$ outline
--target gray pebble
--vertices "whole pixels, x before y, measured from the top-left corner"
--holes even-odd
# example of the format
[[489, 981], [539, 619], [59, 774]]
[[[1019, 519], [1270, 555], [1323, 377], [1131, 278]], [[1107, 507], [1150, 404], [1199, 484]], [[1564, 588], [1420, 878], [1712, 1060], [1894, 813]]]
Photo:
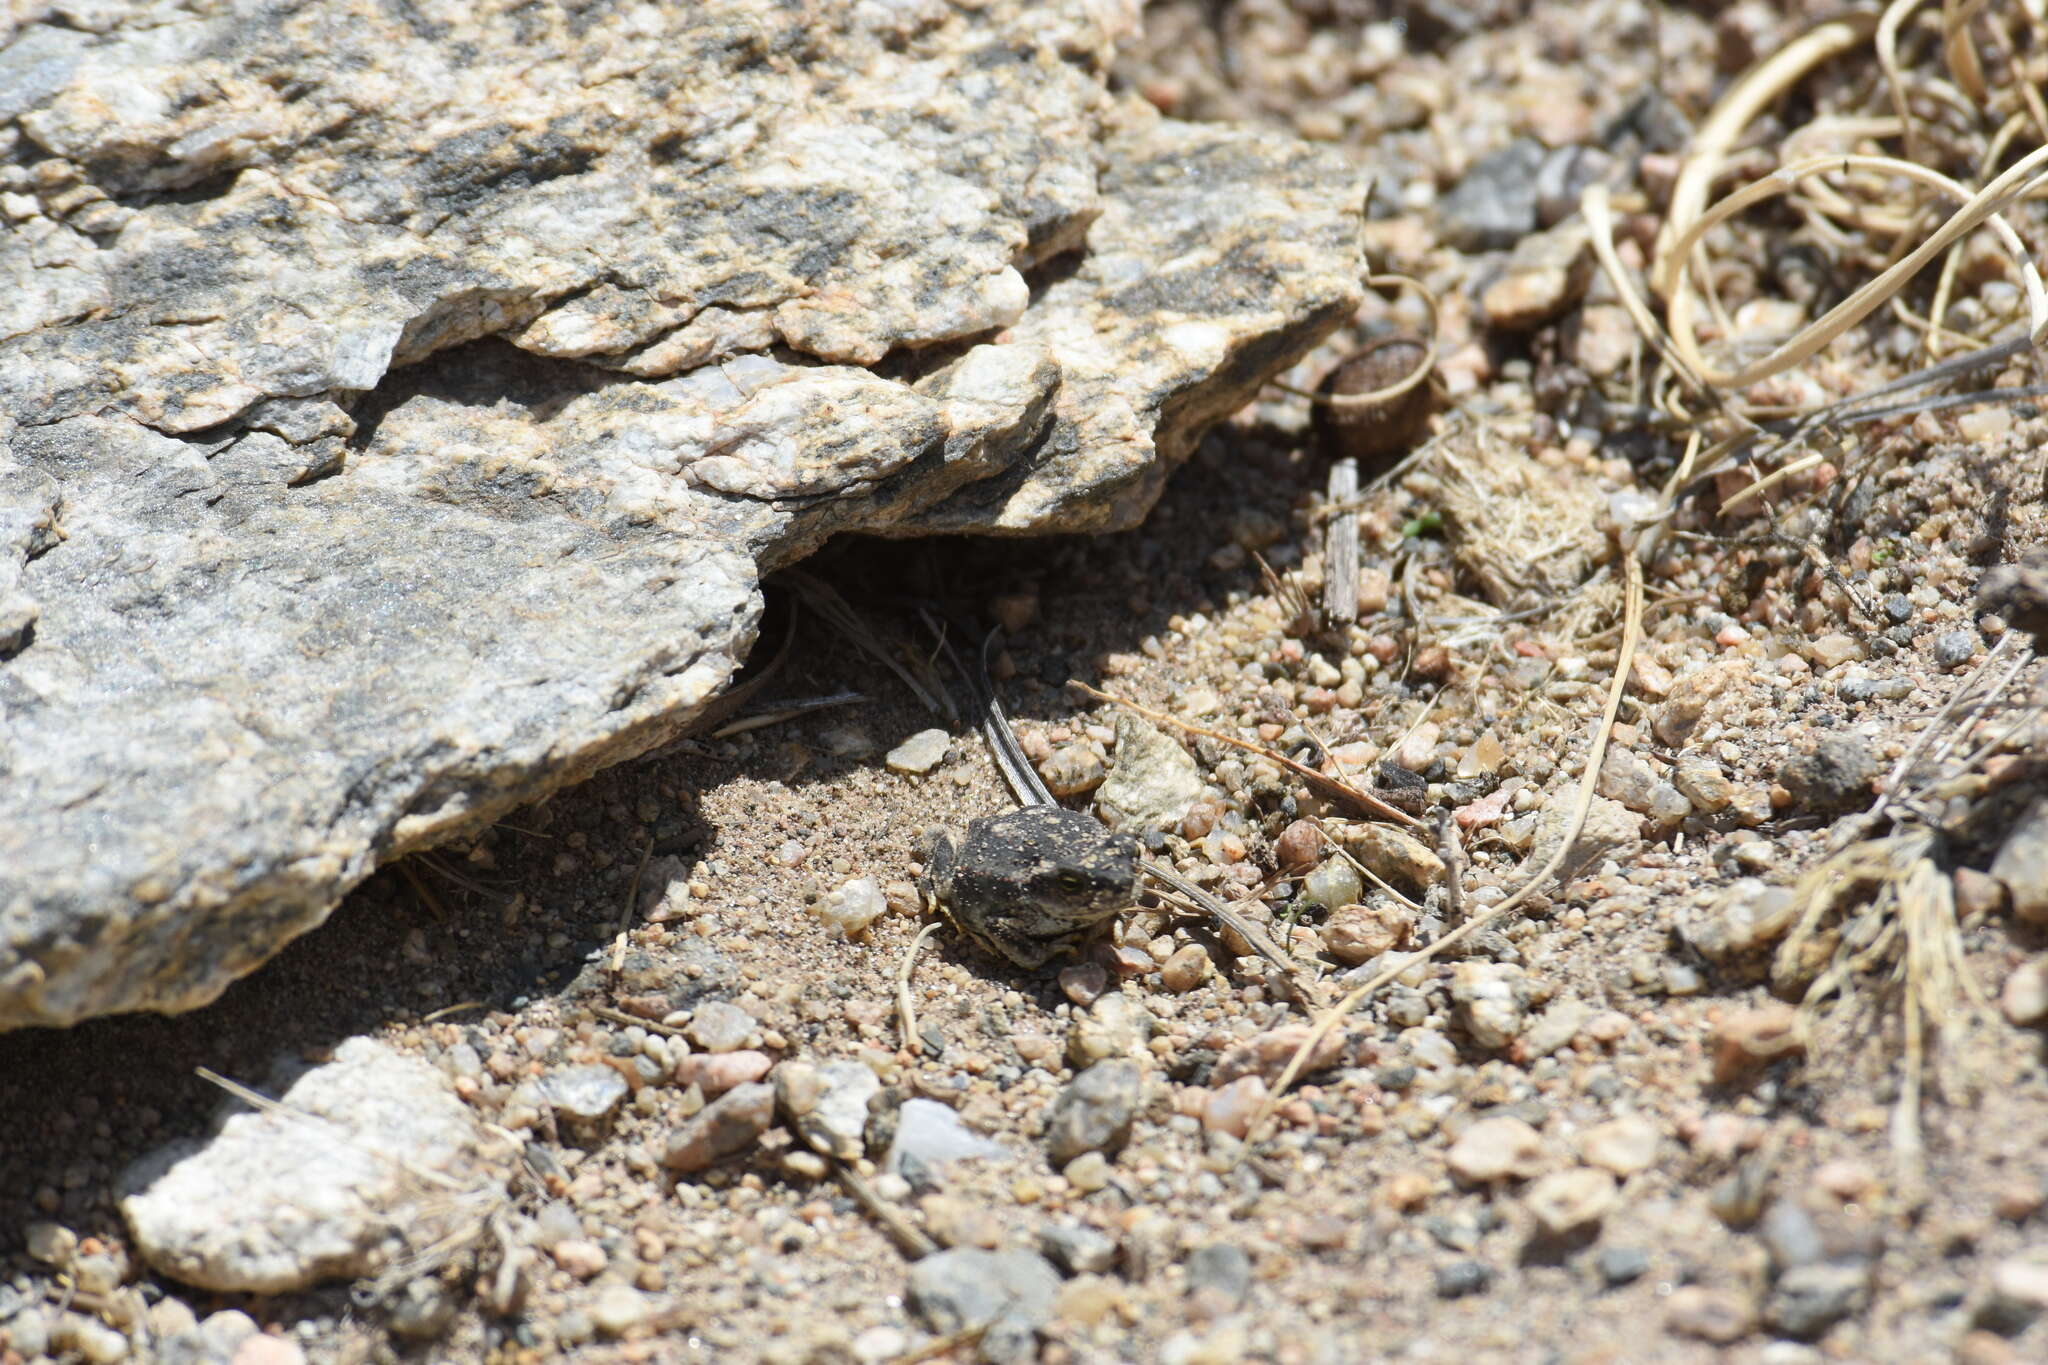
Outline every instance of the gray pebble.
[[1085, 1225], [1059, 1222], [1041, 1228], [1038, 1235], [1039, 1249], [1056, 1265], [1067, 1274], [1098, 1274], [1106, 1272], [1114, 1265], [1118, 1249], [1116, 1241], [1107, 1234]]
[[922, 775], [939, 765], [945, 758], [951, 738], [945, 730], [934, 728], [915, 733], [886, 754], [885, 762], [893, 770], [910, 775]]
[[1250, 1290], [1253, 1269], [1250, 1257], [1242, 1248], [1224, 1243], [1215, 1243], [1194, 1250], [1187, 1258], [1187, 1284], [1190, 1294], [1206, 1291], [1225, 1300], [1231, 1310], [1241, 1305]]
[[1765, 1306], [1764, 1318], [1773, 1331], [1801, 1340], [1815, 1340], [1836, 1323], [1861, 1310], [1869, 1296], [1869, 1273], [1863, 1266], [1823, 1263], [1796, 1266], [1779, 1277]]
[[388, 1326], [395, 1335], [415, 1341], [425, 1341], [439, 1338], [445, 1333], [455, 1314], [457, 1304], [448, 1287], [435, 1278], [422, 1276], [409, 1280], [386, 1304]]
[[1476, 1260], [1461, 1260], [1438, 1268], [1435, 1274], [1435, 1290], [1439, 1298], [1452, 1299], [1484, 1292], [1492, 1283], [1495, 1274], [1490, 1267]]
[[1958, 629], [1939, 634], [1932, 645], [1936, 665], [1946, 670], [1958, 669], [1969, 663], [1977, 651], [1978, 637], [1974, 631]]
[[595, 1123], [609, 1118], [628, 1093], [628, 1084], [619, 1071], [600, 1062], [562, 1068], [550, 1074], [542, 1083], [542, 1091], [549, 1104], [561, 1115], [573, 1121]]
[[1837, 731], [1823, 736], [1812, 752], [1795, 755], [1780, 765], [1775, 779], [1788, 790], [1801, 810], [1823, 812], [1858, 809], [1868, 805], [1873, 796], [1872, 785], [1881, 770], [1881, 763], [1869, 741], [1854, 733]]
[[1311, 872], [1304, 881], [1300, 899], [1309, 905], [1333, 910], [1359, 902], [1363, 894], [1363, 884], [1358, 873], [1347, 859], [1333, 856]]
[[31, 1360], [48, 1352], [51, 1323], [49, 1314], [31, 1308], [7, 1319], [8, 1342], [13, 1349]]
[[656, 1303], [647, 1295], [627, 1284], [613, 1283], [603, 1286], [590, 1309], [591, 1319], [597, 1330], [611, 1337], [622, 1336], [638, 1327], [652, 1315]]
[[1105, 1059], [1131, 1055], [1144, 1045], [1153, 1025], [1152, 1016], [1130, 997], [1120, 992], [1109, 992], [1096, 998], [1085, 1013], [1076, 1017], [1069, 1034], [1067, 1049], [1068, 1060], [1077, 1070], [1084, 1070]]
[[816, 1069], [822, 1092], [812, 1107], [792, 1120], [797, 1131], [815, 1150], [845, 1161], [854, 1161], [865, 1154], [865, 1135], [870, 1102], [881, 1089], [881, 1081], [871, 1069], [859, 1062], [841, 1060], [826, 1063]]
[[1007, 1148], [968, 1129], [955, 1112], [945, 1105], [930, 1099], [914, 1098], [904, 1101], [898, 1112], [896, 1129], [884, 1163], [884, 1170], [909, 1177], [912, 1169], [930, 1173], [955, 1160], [979, 1157], [1007, 1157]]
[[1909, 598], [1901, 593], [1892, 593], [1885, 600], [1882, 609], [1892, 625], [1903, 625], [1911, 620], [1915, 612], [1915, 607]]
[[2048, 1306], [2048, 1260], [2037, 1250], [2000, 1261], [1992, 1270], [1988, 1292], [1983, 1297], [1975, 1315], [1979, 1325], [2002, 1335], [2015, 1335], [2026, 1330]]
[[910, 1269], [909, 1286], [911, 1302], [933, 1331], [948, 1334], [985, 1323], [989, 1326], [979, 1342], [980, 1359], [1000, 1365], [1036, 1359], [1035, 1333], [1051, 1320], [1061, 1280], [1057, 1270], [1042, 1257], [1027, 1251], [994, 1252], [975, 1248], [952, 1248], [923, 1258]]
[[2021, 921], [2038, 926], [2048, 925], [2048, 797], [2035, 799], [2012, 827], [1989, 869], [1991, 875], [2004, 883], [2010, 896], [2013, 915]]
[[1635, 1247], [1608, 1247], [1601, 1250], [1596, 1259], [1596, 1269], [1606, 1285], [1616, 1287], [1632, 1283], [1648, 1272], [1650, 1264], [1647, 1253]]
[[1047, 1130], [1048, 1149], [1054, 1161], [1064, 1163], [1088, 1151], [1113, 1150], [1126, 1140], [1142, 1099], [1142, 1072], [1136, 1060], [1118, 1058], [1096, 1063], [1067, 1084], [1053, 1104]]
[[579, 1344], [590, 1339], [594, 1334], [595, 1328], [588, 1314], [580, 1309], [572, 1308], [564, 1311], [555, 1318], [554, 1334], [557, 1341], [569, 1345]]
[[1756, 1233], [1769, 1252], [1774, 1269], [1779, 1273], [1804, 1265], [1814, 1264], [1826, 1259], [1827, 1250], [1822, 1233], [1811, 1215], [1795, 1201], [1781, 1199], [1770, 1205], [1759, 1221]]
[[1439, 228], [1447, 242], [1465, 252], [1505, 249], [1536, 229], [1538, 219], [1539, 173], [1549, 152], [1535, 139], [1521, 138], [1475, 164], [1438, 205]]

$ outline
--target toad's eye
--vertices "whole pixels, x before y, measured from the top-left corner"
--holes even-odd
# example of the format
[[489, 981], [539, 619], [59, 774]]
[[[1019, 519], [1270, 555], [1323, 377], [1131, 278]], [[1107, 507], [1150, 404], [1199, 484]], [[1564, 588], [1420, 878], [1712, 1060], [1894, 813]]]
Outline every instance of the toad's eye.
[[1056, 882], [1062, 891], [1079, 894], [1087, 888], [1086, 878], [1082, 874], [1072, 871], [1067, 871], [1059, 874]]

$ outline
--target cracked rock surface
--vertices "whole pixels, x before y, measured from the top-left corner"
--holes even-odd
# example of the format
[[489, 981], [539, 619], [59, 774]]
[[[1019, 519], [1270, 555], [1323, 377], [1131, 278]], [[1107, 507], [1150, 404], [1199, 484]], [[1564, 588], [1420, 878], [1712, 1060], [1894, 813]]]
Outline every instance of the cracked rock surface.
[[673, 737], [724, 684], [754, 640], [761, 576], [837, 534], [1024, 533], [1128, 528], [1203, 432], [1350, 315], [1357, 302], [1359, 181], [1334, 157], [1265, 134], [1173, 123], [1106, 93], [1105, 66], [1134, 16], [1115, 4], [835, 6], [822, 22], [754, 0], [688, 7], [337, 4], [141, 6], [16, 27], [0, 55], [0, 520], [0, 1029], [201, 1005], [322, 918], [378, 863], [444, 839]]

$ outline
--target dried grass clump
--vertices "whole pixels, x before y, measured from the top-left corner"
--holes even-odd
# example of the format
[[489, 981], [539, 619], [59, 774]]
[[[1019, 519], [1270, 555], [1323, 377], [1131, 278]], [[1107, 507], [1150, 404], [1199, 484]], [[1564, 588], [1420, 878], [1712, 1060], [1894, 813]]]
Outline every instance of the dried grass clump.
[[1475, 428], [1465, 440], [1440, 442], [1434, 459], [1408, 483], [1417, 492], [1417, 479], [1427, 479], [1439, 502], [1446, 536], [1459, 565], [1496, 607], [1519, 607], [1569, 594], [1585, 582], [1610, 549], [1598, 517], [1604, 502], [1592, 480], [1574, 469], [1546, 467], [1510, 444], [1489, 427]]
[[[1851, 471], [1866, 457], [1854, 430], [1862, 423], [1948, 407], [2040, 396], [2042, 386], [2012, 382], [2048, 335], [2048, 294], [2016, 218], [2038, 239], [2044, 224], [2036, 205], [2048, 192], [2048, 25], [2039, 6], [1995, 6], [1979, 0], [1894, 0], [1881, 15], [1849, 15], [1821, 24], [1763, 60], [1732, 84], [1693, 137], [1646, 278], [1664, 308], [1660, 320], [1619, 257], [1606, 190], [1593, 187], [1583, 201], [1596, 252], [1636, 325], [1663, 363], [1655, 404], [1688, 439], [1684, 460], [1664, 490], [1663, 514], [1636, 539], [1637, 553], [1652, 558], [1680, 501], [1709, 476], [1743, 468], [1748, 484], [1723, 493], [1720, 512], [1766, 511], [1795, 477], [1830, 460]], [[1887, 781], [1880, 800], [1794, 888], [1796, 921], [1773, 961], [1773, 987], [1802, 999], [1807, 1016], [1868, 1005], [1899, 1020], [1901, 1084], [1892, 1124], [1893, 1148], [1913, 1184], [1920, 1173], [1922, 1086], [1939, 1068], [1939, 1039], [1960, 1009], [1981, 1001], [1966, 971], [1936, 804], [1919, 800], [1936, 779], [1979, 764], [1996, 743], [1949, 762], [2028, 662], [2000, 648], [1964, 686]], [[1846, 278], [1868, 277], [1831, 308], [1773, 346], [1747, 345], [1715, 286], [1716, 264], [1740, 253], [1751, 210], [1780, 199], [1797, 218], [1799, 235]], [[1834, 401], [1786, 401], [1821, 389], [1769, 382], [1803, 367], [1826, 369], [1837, 351], [1862, 343], [1852, 330], [1882, 309], [1920, 335], [1923, 366]], [[1818, 75], [1815, 116], [1780, 141], [1777, 170], [1709, 202], [1731, 156], [1783, 94]], [[1962, 395], [1940, 390], [1984, 373], [1999, 375], [1997, 388]], [[1873, 55], [1884, 79], [1857, 81], [1855, 57]], [[1888, 374], [1886, 360], [1859, 349], [1857, 373]], [[1978, 289], [1976, 309], [1954, 309], [1963, 288]], [[1995, 658], [2005, 673], [1978, 691]], [[1997, 254], [1973, 249], [1987, 228]]]

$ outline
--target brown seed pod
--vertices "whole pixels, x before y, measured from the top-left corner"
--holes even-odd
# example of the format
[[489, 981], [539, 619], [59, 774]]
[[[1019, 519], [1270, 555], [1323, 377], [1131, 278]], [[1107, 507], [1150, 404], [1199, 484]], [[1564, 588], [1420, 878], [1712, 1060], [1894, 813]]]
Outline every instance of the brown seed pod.
[[[1329, 458], [1352, 457], [1364, 463], [1382, 461], [1407, 453], [1421, 438], [1434, 403], [1431, 381], [1426, 380], [1391, 398], [1361, 405], [1316, 405], [1315, 424], [1319, 438]], [[1413, 373], [1429, 355], [1427, 343], [1407, 333], [1393, 333], [1371, 340], [1340, 363], [1316, 390], [1325, 397], [1368, 394], [1394, 386]]]

